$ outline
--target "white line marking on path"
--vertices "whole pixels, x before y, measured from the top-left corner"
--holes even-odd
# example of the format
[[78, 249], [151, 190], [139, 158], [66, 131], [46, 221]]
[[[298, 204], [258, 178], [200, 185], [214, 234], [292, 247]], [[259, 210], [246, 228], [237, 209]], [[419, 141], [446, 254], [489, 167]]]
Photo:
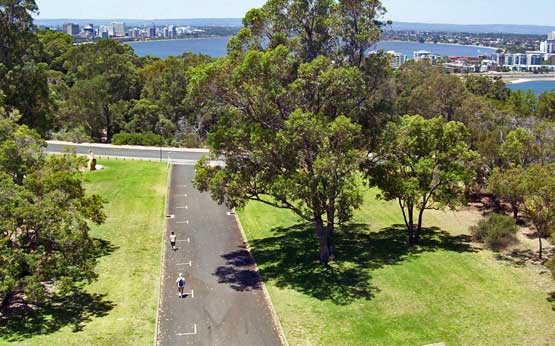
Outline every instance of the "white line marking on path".
[[187, 187], [187, 185], [176, 185], [176, 187]]
[[186, 242], [190, 243], [190, 238], [185, 239], [187, 240], [176, 240], [176, 242]]
[[188, 209], [188, 206], [179, 206], [181, 207], [176, 207], [176, 209]]
[[191, 267], [192, 267], [192, 261], [190, 260], [189, 262], [181, 263], [177, 263], [176, 265], [178, 266], [187, 265]]
[[185, 220], [187, 221], [177, 221], [176, 224], [189, 224], [189, 220]]
[[191, 333], [179, 333], [175, 335], [179, 336], [183, 336], [196, 335], [197, 333], [197, 325], [195, 322], [194, 327], [194, 331]]
[[194, 298], [194, 290], [191, 289], [191, 292], [184, 292], [184, 294], [188, 295], [186, 296], [191, 296], [191, 298]]
[[176, 197], [186, 197], [189, 195], [185, 194], [183, 195], [176, 195]]

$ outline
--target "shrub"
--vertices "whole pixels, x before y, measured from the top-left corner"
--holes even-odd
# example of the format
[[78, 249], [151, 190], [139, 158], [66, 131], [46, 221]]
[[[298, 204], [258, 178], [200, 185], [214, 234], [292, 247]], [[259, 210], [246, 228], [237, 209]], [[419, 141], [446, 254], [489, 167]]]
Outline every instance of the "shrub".
[[518, 227], [513, 218], [505, 215], [493, 214], [488, 218], [480, 221], [477, 225], [470, 228], [473, 239], [478, 242], [484, 243], [489, 248], [496, 251], [503, 249], [518, 242], [516, 235], [518, 231]]
[[66, 141], [76, 143], [83, 143], [85, 142], [92, 143], [93, 141], [86, 133], [85, 129], [82, 127], [77, 128], [67, 129], [62, 129], [59, 131], [52, 134], [51, 138], [55, 140]]
[[129, 133], [123, 132], [114, 135], [112, 139], [112, 144], [117, 145], [128, 145], [151, 146], [157, 146], [164, 145], [164, 139], [159, 135], [155, 134], [151, 132], [143, 133]]

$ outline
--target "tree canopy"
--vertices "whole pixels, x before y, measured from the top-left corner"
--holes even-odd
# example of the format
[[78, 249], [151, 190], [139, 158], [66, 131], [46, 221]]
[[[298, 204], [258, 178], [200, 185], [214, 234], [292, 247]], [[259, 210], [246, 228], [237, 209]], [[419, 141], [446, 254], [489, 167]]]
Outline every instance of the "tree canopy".
[[380, 197], [386, 200], [397, 200], [402, 211], [408, 234], [409, 244], [417, 244], [420, 237], [425, 209], [443, 207], [454, 207], [462, 203], [465, 185], [473, 178], [473, 167], [478, 157], [477, 153], [471, 150], [467, 142], [468, 132], [462, 123], [454, 122], [447, 122], [440, 117], [427, 120], [418, 115], [412, 116], [407, 115], [401, 118], [399, 122], [389, 123], [382, 139], [382, 146], [369, 156], [367, 173], [370, 185], [377, 186], [382, 190]]
[[41, 302], [52, 293], [48, 287], [53, 285], [60, 294], [75, 289], [81, 281], [93, 279], [97, 244], [88, 234], [90, 221], [99, 224], [106, 220], [102, 210], [102, 201], [99, 196], [86, 194], [82, 186], [82, 178], [78, 162], [73, 155], [46, 156], [43, 151], [45, 144], [36, 132], [23, 125], [16, 125], [17, 113], [7, 111], [0, 107], [0, 286], [1, 310], [7, 308], [15, 295], [22, 294], [31, 302]]

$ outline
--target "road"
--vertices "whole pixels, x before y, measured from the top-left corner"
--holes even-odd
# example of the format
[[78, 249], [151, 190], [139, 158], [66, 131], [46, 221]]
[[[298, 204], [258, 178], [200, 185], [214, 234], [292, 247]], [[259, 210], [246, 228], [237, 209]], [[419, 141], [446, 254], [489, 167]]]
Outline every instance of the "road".
[[[159, 308], [157, 320], [156, 345], [163, 346], [186, 345], [213, 346], [278, 346], [286, 343], [272, 309], [253, 259], [245, 243], [235, 217], [226, 207], [217, 205], [207, 193], [201, 193], [192, 186], [194, 167], [188, 164], [196, 161], [207, 153], [201, 150], [188, 151], [165, 149], [162, 158], [170, 157], [172, 162], [180, 162], [171, 166], [171, 176], [166, 209], [166, 227], [165, 231]], [[115, 156], [142, 159], [157, 159], [161, 153], [154, 148], [134, 148], [105, 145], [79, 145], [64, 143], [48, 142], [47, 153], [60, 153], [67, 147], [75, 147], [78, 154], [88, 154], [91, 148], [97, 156]], [[184, 273], [187, 283], [185, 288], [186, 298], [179, 298], [175, 281], [179, 273]], [[169, 234], [172, 230], [177, 234], [177, 251], [173, 251], [169, 243]]]
[[[247, 250], [234, 216], [225, 207], [217, 205], [208, 194], [201, 193], [190, 185], [194, 174], [194, 167], [183, 165], [173, 165], [172, 170], [167, 209], [168, 214], [162, 279], [156, 343], [161, 346], [182, 345], [269, 346], [282, 345], [277, 328], [272, 317], [271, 310], [262, 288], [262, 283], [256, 271], [253, 259]], [[180, 299], [177, 295], [176, 279], [179, 273], [184, 273], [187, 283], [185, 289], [188, 297]], [[177, 251], [173, 251], [169, 243], [169, 234], [172, 230], [177, 234]]]
[[168, 148], [144, 147], [115, 146], [111, 145], [93, 144], [78, 144], [49, 141], [47, 144], [46, 152], [51, 153], [58, 153], [62, 152], [67, 148], [74, 148], [77, 154], [84, 155], [88, 155], [91, 149], [96, 156], [103, 156], [132, 158], [168, 161], [168, 159], [174, 162], [189, 163], [193, 164], [201, 158], [209, 153], [207, 150], [198, 149], [188, 150]]

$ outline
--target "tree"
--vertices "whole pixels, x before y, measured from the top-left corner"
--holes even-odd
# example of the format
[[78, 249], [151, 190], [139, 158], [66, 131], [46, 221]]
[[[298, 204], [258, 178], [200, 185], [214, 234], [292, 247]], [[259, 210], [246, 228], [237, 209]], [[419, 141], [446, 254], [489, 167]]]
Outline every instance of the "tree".
[[525, 173], [521, 166], [516, 166], [518, 167], [511, 168], [504, 171], [497, 167], [494, 170], [488, 181], [488, 188], [491, 193], [500, 198], [506, 201], [510, 204], [514, 219], [518, 221], [518, 213], [524, 200], [525, 193], [524, 178]]
[[82, 178], [75, 156], [69, 155], [46, 157], [42, 150], [45, 145], [37, 133], [15, 123], [16, 113], [9, 113], [0, 108], [0, 192], [0, 264], [0, 297], [2, 310], [8, 307], [13, 297], [21, 293], [25, 295], [26, 299], [35, 302], [43, 302], [47, 295], [45, 283], [53, 283], [57, 293], [63, 294], [72, 290], [83, 280], [92, 280], [95, 276], [94, 271], [96, 243], [88, 234], [89, 228], [88, 221], [100, 224], [106, 219], [102, 211], [102, 201], [97, 195], [86, 195], [82, 185]]
[[548, 119], [555, 120], [555, 92], [543, 92], [539, 97], [537, 106], [536, 115], [541, 119]]
[[441, 114], [448, 121], [454, 120], [453, 118], [457, 111], [462, 105], [467, 96], [466, 88], [460, 78], [454, 75], [447, 74], [439, 68], [431, 65], [427, 60], [420, 62], [411, 62], [404, 65], [399, 69], [395, 77], [396, 87], [397, 85], [396, 110], [397, 114], [420, 114], [428, 118], [431, 118]]
[[[114, 117], [110, 110], [111, 106], [120, 101], [126, 101], [139, 98], [142, 86], [139, 79], [138, 70], [140, 60], [134, 53], [131, 47], [112, 40], [101, 40], [96, 43], [72, 47], [63, 57], [64, 63], [63, 67], [67, 70], [71, 88], [70, 95], [68, 102], [71, 106], [70, 111], [74, 116], [76, 122], [87, 122], [91, 137], [98, 139], [105, 136], [109, 143], [115, 131], [115, 124]], [[79, 114], [84, 114], [85, 119], [80, 119]]]
[[535, 227], [539, 246], [539, 259], [543, 258], [543, 248], [542, 239], [549, 237], [555, 230], [555, 165], [542, 166], [537, 163], [528, 168], [523, 181], [526, 193], [522, 204], [525, 213]]
[[[454, 207], [460, 204], [464, 196], [464, 187], [474, 175], [473, 167], [478, 155], [468, 147], [468, 131], [461, 122], [446, 122], [440, 117], [427, 120], [418, 115], [412, 116], [407, 115], [402, 117], [399, 121], [388, 125], [382, 139], [382, 146], [374, 153], [370, 155], [367, 172], [370, 185], [379, 187], [382, 191], [379, 197], [388, 200], [398, 200], [407, 227], [409, 244], [414, 245], [419, 242], [425, 210], [433, 208]], [[415, 213], [417, 213], [417, 221], [415, 229]]]
[[234, 123], [233, 127], [228, 127], [223, 123], [210, 135], [210, 145], [217, 155], [226, 155], [226, 167], [212, 167], [205, 160], [198, 163], [194, 183], [202, 191], [210, 191], [214, 199], [231, 207], [244, 207], [249, 200], [256, 201], [279, 208], [288, 209], [304, 220], [313, 224], [319, 239], [320, 261], [324, 264], [335, 257], [335, 245], [333, 240], [336, 230], [336, 225], [350, 220], [353, 210], [361, 204], [362, 199], [357, 180], [357, 169], [362, 157], [356, 143], [360, 134], [360, 126], [352, 123], [347, 117], [341, 116], [333, 120], [324, 115], [303, 112], [299, 109], [288, 117], [281, 128], [275, 131], [247, 116], [236, 114], [228, 116], [227, 124]]
[[320, 56], [326, 56], [335, 60], [340, 64], [347, 64], [351, 66], [362, 66], [366, 57], [366, 52], [379, 38], [383, 24], [381, 18], [385, 12], [379, 0], [270, 0], [260, 9], [254, 9], [248, 12], [243, 21], [244, 27], [236, 37], [231, 40], [229, 46], [233, 52], [244, 51], [251, 49], [262, 50], [268, 41], [268, 49], [273, 49], [280, 45], [285, 45], [302, 61], [309, 62]]
[[526, 167], [539, 160], [539, 149], [534, 134], [530, 130], [522, 128], [517, 128], [509, 133], [501, 147], [501, 155], [504, 159], [506, 164], [509, 166], [519, 166]]
[[67, 34], [51, 30], [39, 30], [37, 33], [37, 37], [42, 47], [43, 53], [43, 62], [47, 63], [51, 70], [62, 71], [63, 69], [63, 60], [61, 57], [72, 47], [74, 42], [73, 37]]
[[48, 130], [49, 95], [46, 74], [48, 69], [46, 64], [41, 62], [42, 53], [40, 45], [33, 31], [34, 30], [32, 15], [38, 12], [38, 8], [34, 0], [0, 0], [0, 89], [5, 95], [5, 107], [11, 111], [17, 109], [21, 112], [20, 123], [26, 124], [44, 134]]

